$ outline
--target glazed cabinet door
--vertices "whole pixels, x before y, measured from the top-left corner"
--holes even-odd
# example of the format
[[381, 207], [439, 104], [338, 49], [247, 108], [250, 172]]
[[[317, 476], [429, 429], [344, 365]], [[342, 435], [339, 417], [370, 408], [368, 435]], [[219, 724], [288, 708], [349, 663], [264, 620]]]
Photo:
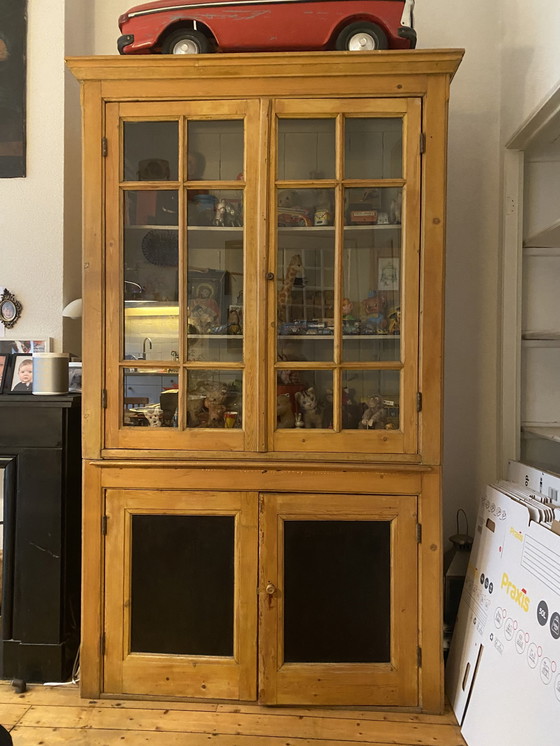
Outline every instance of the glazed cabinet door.
[[417, 452], [417, 429], [420, 202], [420, 99], [334, 100], [279, 100], [274, 103], [272, 123], [272, 175], [270, 189], [270, 269], [269, 318], [273, 331], [269, 354], [269, 407], [278, 414], [271, 418], [270, 437], [275, 451], [368, 454], [412, 454]]
[[106, 112], [107, 154], [106, 175], [106, 381], [107, 397], [105, 446], [111, 448], [162, 449], [223, 452], [256, 449], [259, 436], [256, 334], [245, 330], [256, 327], [259, 258], [256, 237], [259, 231], [259, 165], [255, 145], [261, 139], [258, 101], [108, 104]]
[[108, 490], [106, 494], [107, 527], [105, 563], [105, 641], [103, 690], [107, 693], [253, 700], [256, 696], [256, 589], [257, 495], [248, 493], [142, 491], [138, 490]]
[[416, 496], [267, 494], [261, 497], [261, 528], [259, 594], [260, 642], [259, 699], [264, 704], [284, 704], [414, 706], [418, 705], [418, 678], [417, 545], [416, 541], [417, 501]]

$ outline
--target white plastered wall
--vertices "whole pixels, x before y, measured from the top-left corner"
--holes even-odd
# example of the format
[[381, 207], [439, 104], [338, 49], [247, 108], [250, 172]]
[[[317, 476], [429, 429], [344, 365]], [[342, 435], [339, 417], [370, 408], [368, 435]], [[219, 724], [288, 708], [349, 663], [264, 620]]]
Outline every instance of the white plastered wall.
[[57, 349], [62, 345], [63, 240], [64, 203], [63, 199], [64, 129], [64, 2], [60, 0], [28, 0], [27, 85], [27, 177], [0, 179], [0, 286], [6, 286], [23, 304], [22, 317], [13, 329], [6, 332], [6, 337], [24, 339], [54, 338]]

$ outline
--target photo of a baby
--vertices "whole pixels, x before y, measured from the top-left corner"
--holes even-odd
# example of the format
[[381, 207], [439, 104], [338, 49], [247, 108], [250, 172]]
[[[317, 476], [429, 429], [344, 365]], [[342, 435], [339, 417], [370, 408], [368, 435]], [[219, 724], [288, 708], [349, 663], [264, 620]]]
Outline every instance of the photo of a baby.
[[11, 384], [11, 393], [32, 393], [33, 367], [32, 357], [21, 355], [16, 355]]

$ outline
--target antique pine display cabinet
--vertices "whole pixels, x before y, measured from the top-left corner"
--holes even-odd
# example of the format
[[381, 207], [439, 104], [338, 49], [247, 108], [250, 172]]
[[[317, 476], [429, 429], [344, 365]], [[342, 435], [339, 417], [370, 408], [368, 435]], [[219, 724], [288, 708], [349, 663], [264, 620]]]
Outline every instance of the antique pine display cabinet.
[[159, 696], [255, 701], [264, 704], [398, 706], [433, 712], [442, 709], [441, 492], [442, 336], [447, 108], [449, 85], [462, 56], [460, 49], [416, 52], [322, 53], [70, 58], [67, 63], [82, 85], [84, 153], [84, 469], [82, 695]]

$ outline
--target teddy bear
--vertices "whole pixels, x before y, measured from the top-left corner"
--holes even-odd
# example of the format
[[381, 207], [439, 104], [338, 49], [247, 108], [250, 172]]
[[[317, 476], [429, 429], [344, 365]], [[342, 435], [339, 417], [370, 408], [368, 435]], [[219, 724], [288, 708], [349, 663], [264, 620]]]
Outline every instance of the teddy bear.
[[203, 405], [196, 414], [199, 427], [218, 428], [223, 428], [225, 425], [224, 417], [226, 409], [225, 403], [227, 395], [227, 388], [217, 385], [208, 388], [203, 400]]
[[207, 420], [206, 427], [213, 428], [219, 428], [224, 427], [224, 418], [226, 407], [224, 403], [225, 397], [221, 393], [213, 392], [206, 397], [204, 401], [204, 406], [207, 411]]
[[290, 393], [285, 393], [277, 395], [277, 428], [293, 428], [295, 425], [295, 417], [292, 408]]
[[377, 394], [368, 398], [367, 406], [363, 413], [359, 425], [359, 429], [384, 429], [386, 426], [388, 413], [381, 396]]
[[303, 391], [295, 392], [295, 399], [303, 415], [303, 420], [306, 428], [322, 428], [322, 417], [319, 408], [315, 392], [313, 386]]
[[361, 320], [362, 332], [369, 333], [386, 333], [388, 323], [385, 312], [387, 304], [385, 296], [373, 290], [362, 302], [365, 318]]

